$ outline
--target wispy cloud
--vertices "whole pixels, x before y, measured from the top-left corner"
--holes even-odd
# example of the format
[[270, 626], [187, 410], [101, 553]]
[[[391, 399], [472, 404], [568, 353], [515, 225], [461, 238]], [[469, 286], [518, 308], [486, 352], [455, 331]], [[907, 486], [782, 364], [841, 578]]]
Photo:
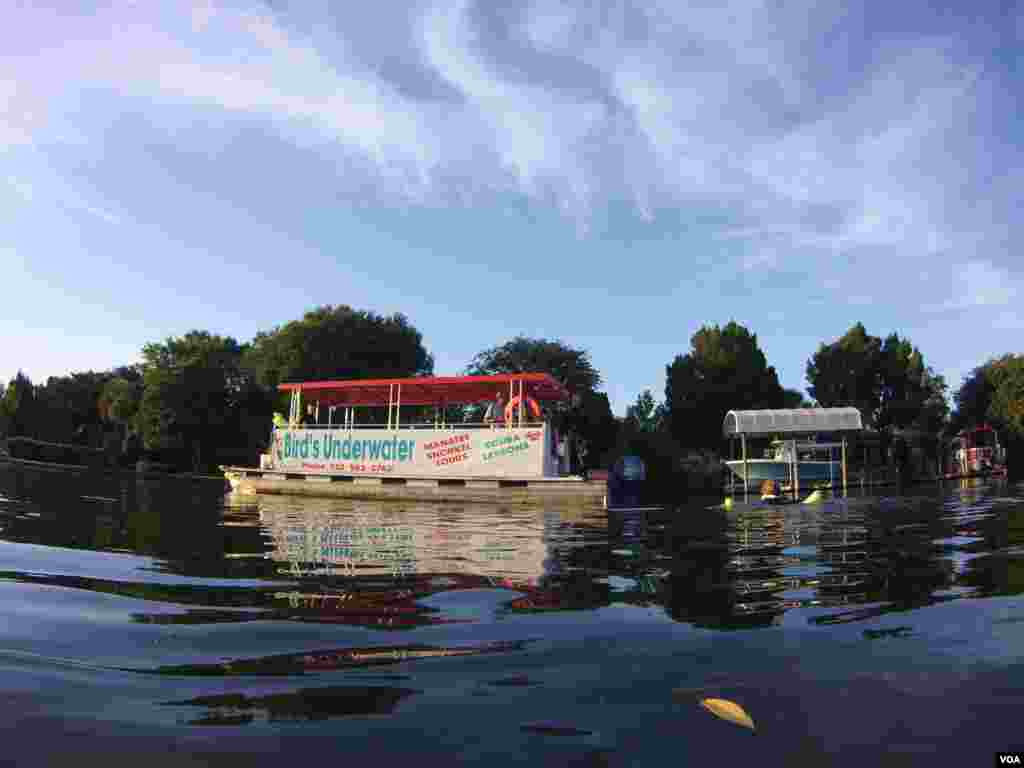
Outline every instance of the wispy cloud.
[[[573, 0], [539, 0], [523, 7], [465, 1], [381, 2], [344, 8], [322, 1], [270, 7], [206, 0], [194, 3], [120, 3], [81, 17], [51, 14], [25, 4], [0, 42], [17, 30], [26, 38], [0, 58], [15, 78], [0, 87], [0, 145], [49, 139], [63, 116], [83, 115], [102, 141], [104, 117], [91, 116], [81, 94], [103, 87], [136, 110], [156, 103], [268, 120], [284, 139], [348, 163], [336, 182], [340, 193], [358, 195], [369, 181], [397, 201], [426, 205], [475, 202], [510, 191], [556, 206], [580, 222], [611, 203], [628, 200], [639, 215], [651, 220], [667, 210], [725, 214], [717, 238], [729, 241], [739, 267], [769, 269], [800, 257], [812, 263], [840, 256], [879, 259], [908, 276], [939, 255], [981, 249], [996, 267], [1016, 270], [1002, 235], [1009, 224], [1008, 194], [1020, 163], [994, 164], [984, 116], [996, 110], [995, 74], [949, 29], [914, 35], [912, 7], [895, 14], [875, 43], [858, 37], [863, 13], [842, 2], [775, 4], [746, 0], [712, 4], [672, 2], [594, 4]], [[108, 222], [118, 218], [102, 207], [82, 206]], [[201, 131], [178, 139], [202, 143]], [[42, 118], [32, 104], [49, 105]]]
[[[989, 262], [976, 260], [953, 265], [953, 280], [955, 288], [955, 295], [936, 308], [944, 310], [957, 310], [979, 308], [1002, 308], [1011, 305], [1022, 293], [1022, 282], [1004, 269], [1000, 269]], [[1006, 323], [1011, 315], [1020, 318], [1019, 314], [1011, 310], [1000, 312], [1001, 322]]]

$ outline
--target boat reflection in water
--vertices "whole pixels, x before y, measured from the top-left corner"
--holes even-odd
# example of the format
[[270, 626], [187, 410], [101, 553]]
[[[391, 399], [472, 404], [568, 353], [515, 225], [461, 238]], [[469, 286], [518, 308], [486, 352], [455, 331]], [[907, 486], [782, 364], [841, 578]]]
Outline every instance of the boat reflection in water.
[[967, 488], [955, 514], [937, 514], [935, 500], [829, 499], [819, 505], [740, 506], [729, 512], [712, 505], [680, 510], [624, 510], [571, 513], [425, 505], [390, 509], [370, 504], [341, 512], [327, 503], [322, 509], [261, 506], [260, 518], [278, 577], [299, 580], [301, 588], [275, 593], [275, 607], [297, 620], [348, 622], [395, 628], [462, 620], [425, 607], [419, 602], [429, 595], [453, 590], [502, 588], [521, 593], [504, 603], [503, 611], [524, 612], [590, 609], [617, 603], [662, 607], [674, 620], [711, 628], [740, 629], [779, 624], [788, 612], [793, 621], [815, 624], [841, 623], [919, 607], [973, 593], [1005, 593], [1024, 581], [1002, 558], [972, 557], [972, 548], [998, 549], [1024, 530], [1008, 524], [1009, 507], [999, 508]]
[[595, 600], [578, 598], [596, 591], [579, 589], [579, 578], [568, 572], [576, 549], [583, 551], [592, 539], [603, 535], [603, 512], [502, 510], [502, 515], [489, 506], [440, 507], [433, 504], [384, 507], [373, 504], [354, 504], [352, 509], [340, 511], [335, 503], [311, 504], [305, 499], [299, 509], [260, 503], [260, 524], [268, 536], [279, 578], [298, 579], [303, 588], [278, 592], [275, 597], [290, 608], [294, 618], [399, 628], [467, 620], [443, 616], [417, 602], [430, 595], [451, 590], [504, 588], [525, 594], [509, 601], [511, 611], [591, 606]]

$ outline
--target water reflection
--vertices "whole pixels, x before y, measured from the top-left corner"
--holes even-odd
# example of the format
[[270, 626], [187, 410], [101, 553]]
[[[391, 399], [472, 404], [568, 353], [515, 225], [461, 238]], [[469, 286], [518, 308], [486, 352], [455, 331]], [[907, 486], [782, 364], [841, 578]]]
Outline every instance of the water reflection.
[[203, 707], [209, 710], [200, 717], [190, 721], [189, 725], [238, 725], [252, 723], [258, 718], [271, 722], [297, 720], [323, 720], [327, 718], [390, 714], [403, 699], [420, 692], [409, 688], [379, 686], [334, 686], [303, 689], [292, 692], [250, 697], [243, 694], [226, 694], [198, 697], [184, 701], [168, 702], [166, 706]]
[[[481, 612], [428, 604], [430, 596], [454, 592], [510, 590], [499, 602], [496, 617], [543, 612], [590, 610], [616, 604], [661, 608], [673, 620], [718, 630], [777, 626], [786, 616], [810, 626], [826, 626], [916, 609], [965, 596], [1009, 595], [1024, 592], [1024, 503], [999, 486], [972, 482], [904, 497], [832, 498], [819, 505], [756, 506], [738, 504], [728, 512], [707, 499], [661, 512], [554, 511], [467, 505], [380, 504], [311, 499], [224, 496], [222, 485], [167, 478], [0, 470], [0, 540], [146, 556], [127, 573], [71, 573], [54, 567], [42, 549], [33, 568], [3, 568], [7, 579], [136, 597], [149, 601], [154, 610], [134, 610], [133, 621], [161, 625], [227, 624], [267, 620], [348, 625], [392, 630], [481, 621]], [[156, 581], [145, 573], [168, 576]]]

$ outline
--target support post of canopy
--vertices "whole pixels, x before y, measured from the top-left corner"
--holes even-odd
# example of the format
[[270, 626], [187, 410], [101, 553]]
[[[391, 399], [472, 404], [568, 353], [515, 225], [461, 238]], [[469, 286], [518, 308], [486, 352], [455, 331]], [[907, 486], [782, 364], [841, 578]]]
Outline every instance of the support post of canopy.
[[387, 415], [387, 429], [390, 430], [392, 422], [392, 404], [393, 396], [394, 384], [389, 384], [388, 406]]
[[741, 433], [741, 443], [743, 467], [744, 499], [746, 503], [747, 499], [747, 496], [749, 492], [749, 466], [747, 454], [746, 437], [745, 433]]
[[320, 400], [315, 401], [314, 419], [317, 425], [319, 425], [319, 416]]
[[845, 497], [847, 491], [847, 458], [846, 453], [847, 439], [845, 433], [842, 438], [842, 476], [843, 492]]
[[397, 399], [395, 419], [395, 429], [397, 430], [400, 426], [400, 418], [401, 396], [401, 386], [400, 382], [397, 386]]
[[522, 429], [523, 423], [523, 414], [525, 406], [523, 382], [521, 378], [519, 381], [519, 395], [518, 418], [518, 427]]
[[[736, 456], [735, 443], [735, 439], [734, 435], [730, 435], [729, 442], [729, 451], [731, 460], [735, 460]], [[736, 473], [730, 470], [730, 495], [735, 496]]]
[[799, 476], [799, 458], [797, 446], [797, 440], [792, 440], [793, 454], [792, 458], [794, 471], [793, 492], [794, 500], [798, 500], [799, 494], [800, 481]]
[[[509, 405], [514, 397], [514, 380], [510, 378], [509, 383]], [[511, 419], [505, 419], [505, 428], [511, 428]]]

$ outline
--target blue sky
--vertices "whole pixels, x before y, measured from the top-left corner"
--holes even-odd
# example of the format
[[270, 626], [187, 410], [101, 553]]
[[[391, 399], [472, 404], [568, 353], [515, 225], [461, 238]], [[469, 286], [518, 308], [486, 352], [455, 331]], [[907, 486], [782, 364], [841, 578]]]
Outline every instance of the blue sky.
[[423, 333], [439, 374], [459, 373], [476, 352], [520, 334], [556, 338], [589, 350], [618, 414], [646, 387], [662, 396], [665, 367], [703, 323], [742, 322], [755, 332], [785, 386], [804, 389], [804, 364], [816, 347], [861, 320], [873, 334], [907, 334], [954, 387], [971, 368], [997, 353], [1022, 351], [1024, 260], [1015, 252], [1023, 179], [1019, 125], [1024, 11], [1014, 4], [665, 2], [637, 3], [541, 0], [525, 4], [380, 0], [374, 3], [124, 2], [79, 4], [16, 3], [0, 33], [0, 381], [23, 369], [34, 378], [137, 361], [143, 343], [199, 328], [247, 339], [325, 302], [406, 315]]

